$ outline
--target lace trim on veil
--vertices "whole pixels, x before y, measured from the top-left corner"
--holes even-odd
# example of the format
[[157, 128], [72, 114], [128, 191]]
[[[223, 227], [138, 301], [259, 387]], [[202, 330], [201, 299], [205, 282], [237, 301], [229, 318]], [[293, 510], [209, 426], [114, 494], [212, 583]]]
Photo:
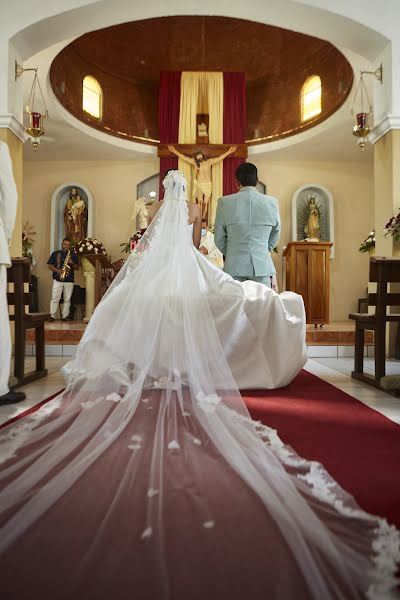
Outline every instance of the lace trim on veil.
[[[400, 532], [394, 525], [390, 525], [386, 519], [373, 516], [359, 508], [354, 508], [345, 504], [343, 498], [346, 494], [335, 480], [331, 477], [322, 464], [315, 461], [308, 461], [302, 458], [290, 447], [284, 444], [276, 431], [258, 422], [253, 422], [259, 435], [267, 446], [273, 451], [283, 464], [293, 467], [305, 469], [305, 473], [296, 476], [305, 482], [314, 496], [322, 502], [331, 506], [338, 513], [346, 517], [377, 522], [377, 526], [374, 531], [375, 537], [371, 547], [374, 565], [373, 577], [376, 583], [370, 585], [367, 594], [369, 600], [382, 600], [391, 598], [390, 592], [396, 589], [400, 581], [396, 576], [400, 561]], [[392, 598], [399, 597], [395, 594]]]
[[250, 427], [254, 428], [263, 442], [279, 459], [282, 464], [304, 471], [296, 476], [305, 483], [314, 497], [333, 508], [339, 515], [378, 524], [374, 530], [375, 537], [371, 546], [371, 551], [374, 568], [371, 574], [375, 582], [369, 586], [367, 594], [368, 600], [386, 600], [398, 598], [396, 590], [400, 580], [396, 575], [400, 564], [400, 531], [394, 525], [390, 525], [386, 519], [369, 514], [356, 505], [353, 507], [345, 502], [346, 496], [355, 502], [328, 473], [321, 463], [302, 458], [289, 446], [283, 443], [277, 431], [257, 421], [239, 414], [221, 403], [219, 398], [214, 395], [198, 399], [202, 410], [208, 413], [213, 413], [217, 408]]

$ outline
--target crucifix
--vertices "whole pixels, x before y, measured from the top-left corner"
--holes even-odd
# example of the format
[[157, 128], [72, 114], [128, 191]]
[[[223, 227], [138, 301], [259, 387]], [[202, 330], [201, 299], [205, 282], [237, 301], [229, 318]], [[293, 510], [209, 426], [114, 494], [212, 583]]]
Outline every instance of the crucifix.
[[192, 166], [194, 174], [193, 177], [193, 191], [187, 195], [189, 201], [195, 200], [200, 206], [203, 218], [207, 219], [212, 191], [212, 181], [211, 170], [213, 165], [222, 161], [228, 156], [240, 158], [247, 158], [247, 146], [244, 144], [233, 145], [229, 144], [209, 144], [207, 131], [208, 115], [197, 115], [196, 144], [159, 144], [158, 149], [158, 157], [168, 157], [174, 155]]

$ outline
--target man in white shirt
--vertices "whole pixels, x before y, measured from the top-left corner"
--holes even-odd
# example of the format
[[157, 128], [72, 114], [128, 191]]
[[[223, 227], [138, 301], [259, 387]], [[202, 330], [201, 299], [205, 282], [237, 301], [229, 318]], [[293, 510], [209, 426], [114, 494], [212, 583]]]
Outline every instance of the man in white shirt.
[[202, 221], [202, 230], [199, 251], [206, 256], [208, 260], [221, 269], [223, 266], [223, 256], [222, 254], [215, 244], [214, 237], [213, 233], [207, 228], [207, 222], [204, 218]]
[[10, 326], [7, 297], [7, 268], [11, 266], [11, 261], [9, 251], [9, 246], [15, 223], [16, 216], [18, 195], [13, 175], [11, 160], [7, 144], [0, 140], [0, 405], [17, 402], [25, 399], [25, 394], [21, 392], [11, 392], [8, 385], [12, 348], [11, 343]]

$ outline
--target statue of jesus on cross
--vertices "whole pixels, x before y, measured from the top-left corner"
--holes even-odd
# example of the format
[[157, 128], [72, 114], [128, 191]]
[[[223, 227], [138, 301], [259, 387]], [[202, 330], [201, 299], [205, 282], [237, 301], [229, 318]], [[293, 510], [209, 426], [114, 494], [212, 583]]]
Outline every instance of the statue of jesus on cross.
[[228, 156], [236, 152], [237, 146], [232, 146], [224, 153], [213, 158], [207, 158], [202, 151], [195, 152], [193, 157], [188, 156], [179, 152], [173, 145], [169, 145], [168, 150], [189, 164], [193, 165], [195, 173], [193, 197], [195, 197], [200, 207], [203, 219], [207, 217], [207, 213], [212, 191], [211, 166], [222, 161]]

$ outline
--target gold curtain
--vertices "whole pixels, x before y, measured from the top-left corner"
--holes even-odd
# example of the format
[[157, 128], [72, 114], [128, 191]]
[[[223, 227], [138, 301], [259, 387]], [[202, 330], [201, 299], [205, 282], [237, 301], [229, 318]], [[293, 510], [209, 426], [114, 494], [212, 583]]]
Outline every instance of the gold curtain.
[[[209, 144], [223, 143], [223, 72], [183, 72], [181, 78], [181, 89], [179, 135], [179, 144], [196, 144], [196, 115], [205, 113], [209, 115]], [[222, 194], [222, 175], [223, 171], [222, 162], [212, 166], [212, 193], [211, 204], [209, 208], [209, 222], [213, 223], [218, 199]], [[193, 187], [192, 176], [192, 166], [179, 158], [179, 168], [184, 174], [188, 183], [188, 199], [191, 200]]]
[[[179, 123], [179, 136], [178, 138], [179, 144], [196, 144], [196, 119], [199, 96], [200, 84], [200, 79], [201, 73], [193, 72], [183, 72], [181, 76], [180, 120]], [[192, 199], [192, 166], [179, 158], [178, 164], [179, 168], [184, 174], [188, 184], [187, 197], [190, 202]]]

